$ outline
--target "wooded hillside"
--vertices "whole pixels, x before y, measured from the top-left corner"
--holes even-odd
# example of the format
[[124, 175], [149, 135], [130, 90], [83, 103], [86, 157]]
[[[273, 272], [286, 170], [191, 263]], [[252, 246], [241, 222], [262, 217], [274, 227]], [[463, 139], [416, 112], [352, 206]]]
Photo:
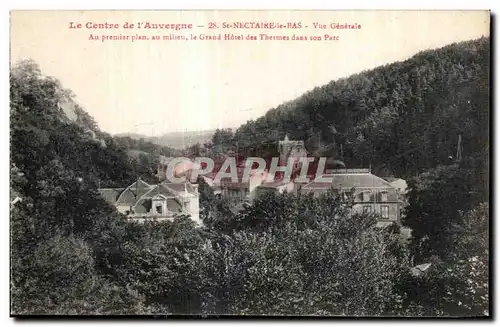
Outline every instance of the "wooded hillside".
[[277, 141], [288, 134], [291, 139], [304, 140], [309, 150], [314, 154], [334, 156], [345, 161], [347, 167], [358, 168], [371, 166], [380, 175], [412, 176], [429, 168], [442, 164], [448, 164], [456, 159], [458, 140], [461, 135], [463, 148], [462, 155], [464, 159], [472, 159], [479, 170], [486, 171], [488, 158], [488, 130], [484, 127], [489, 125], [489, 79], [490, 41], [488, 37], [477, 40], [454, 44], [435, 50], [424, 51], [403, 62], [397, 62], [331, 82], [321, 87], [317, 87], [298, 98], [270, 110], [263, 117], [247, 122], [236, 131], [235, 138], [242, 152], [249, 154], [268, 154], [277, 151]]

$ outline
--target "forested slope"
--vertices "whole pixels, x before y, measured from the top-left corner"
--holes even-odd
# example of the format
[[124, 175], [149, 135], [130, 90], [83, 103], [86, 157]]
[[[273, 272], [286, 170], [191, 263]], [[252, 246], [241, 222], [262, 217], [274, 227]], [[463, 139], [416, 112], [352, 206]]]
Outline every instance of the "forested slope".
[[344, 160], [348, 167], [367, 167], [371, 165], [375, 172], [383, 175], [392, 174], [404, 177], [410, 176], [441, 164], [448, 164], [455, 159], [459, 136], [462, 137], [463, 157], [474, 160], [479, 169], [486, 169], [488, 144], [489, 102], [489, 75], [490, 41], [488, 37], [476, 40], [450, 45], [440, 49], [421, 52], [407, 60], [386, 65], [317, 87], [298, 98], [270, 110], [262, 117], [241, 126], [235, 134], [241, 150], [249, 154], [276, 152], [276, 142], [287, 133], [293, 139], [305, 140], [308, 148], [313, 153], [333, 156]]
[[127, 139], [114, 138], [99, 129], [93, 118], [75, 103], [71, 91], [64, 89], [57, 80], [43, 75], [37, 64], [31, 61], [23, 61], [12, 67], [10, 73], [10, 189], [11, 201], [17, 198], [22, 199], [11, 203], [10, 213], [11, 269], [11, 306], [13, 314], [32, 313], [46, 314], [63, 313], [141, 312], [137, 294], [108, 276], [121, 264], [120, 250], [124, 241], [123, 236], [129, 227], [124, 218], [103, 200], [97, 191], [98, 187], [123, 187], [134, 181], [139, 176], [153, 179], [152, 163], [131, 157], [126, 151], [135, 148], [145, 148], [151, 151], [158, 150], [157, 146]]

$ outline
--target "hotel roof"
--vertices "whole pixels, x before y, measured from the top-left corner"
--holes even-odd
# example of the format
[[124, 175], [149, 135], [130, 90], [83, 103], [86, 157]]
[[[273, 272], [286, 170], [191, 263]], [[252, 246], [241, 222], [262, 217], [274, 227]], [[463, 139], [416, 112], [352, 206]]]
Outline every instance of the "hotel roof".
[[386, 181], [381, 178], [374, 175], [370, 173], [341, 173], [337, 174], [326, 174], [322, 176], [331, 180], [331, 182], [313, 181], [303, 186], [302, 190], [320, 190], [333, 188], [337, 189], [366, 188], [370, 188], [393, 189], [393, 186]]

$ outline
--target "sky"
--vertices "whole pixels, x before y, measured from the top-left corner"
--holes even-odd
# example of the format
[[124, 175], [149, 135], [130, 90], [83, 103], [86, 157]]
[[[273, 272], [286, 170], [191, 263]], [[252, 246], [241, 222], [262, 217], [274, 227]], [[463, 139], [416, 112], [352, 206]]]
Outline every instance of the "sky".
[[[43, 74], [58, 78], [64, 87], [73, 91], [79, 104], [96, 119], [101, 129], [113, 134], [130, 132], [156, 136], [169, 132], [205, 130], [238, 126], [250, 119], [256, 119], [281, 103], [291, 100], [312, 89], [337, 79], [392, 62], [404, 60], [423, 50], [437, 48], [453, 43], [489, 35], [489, 12], [485, 11], [12, 11], [11, 16], [11, 62], [31, 58], [39, 64]], [[220, 34], [245, 35], [251, 34], [320, 36], [326, 34], [339, 36], [339, 41], [243, 41], [193, 40], [167, 41], [159, 40], [113, 41], [89, 40], [89, 36], [140, 36], [191, 35], [215, 35]], [[208, 29], [209, 22], [223, 23], [236, 21], [247, 22], [261, 21], [284, 22], [299, 22], [308, 27], [297, 30], [276, 30]], [[168, 24], [173, 23], [194, 24], [193, 29], [180, 31], [132, 29], [121, 28], [109, 30], [84, 28], [87, 22], [119, 24], [145, 22]], [[339, 23], [360, 24], [362, 29], [350, 30], [320, 30], [312, 28], [315, 22], [324, 24]], [[82, 29], [69, 29], [70, 22], [82, 23]]]

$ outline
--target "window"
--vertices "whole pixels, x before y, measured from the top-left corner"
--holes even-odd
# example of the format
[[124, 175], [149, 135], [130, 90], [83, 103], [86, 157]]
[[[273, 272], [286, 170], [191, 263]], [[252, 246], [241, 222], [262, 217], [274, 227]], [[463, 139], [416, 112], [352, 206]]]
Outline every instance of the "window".
[[388, 192], [382, 192], [380, 195], [380, 201], [383, 202], [387, 202], [388, 200]]
[[160, 214], [162, 213], [162, 206], [161, 205], [157, 205], [156, 208], [156, 212]]
[[383, 219], [389, 219], [389, 206], [386, 205], [382, 205], [381, 208], [381, 215]]
[[370, 202], [371, 198], [371, 192], [364, 192], [363, 195], [363, 201], [366, 202]]
[[372, 211], [372, 206], [370, 205], [366, 205], [364, 206], [363, 207], [363, 213], [371, 213]]

